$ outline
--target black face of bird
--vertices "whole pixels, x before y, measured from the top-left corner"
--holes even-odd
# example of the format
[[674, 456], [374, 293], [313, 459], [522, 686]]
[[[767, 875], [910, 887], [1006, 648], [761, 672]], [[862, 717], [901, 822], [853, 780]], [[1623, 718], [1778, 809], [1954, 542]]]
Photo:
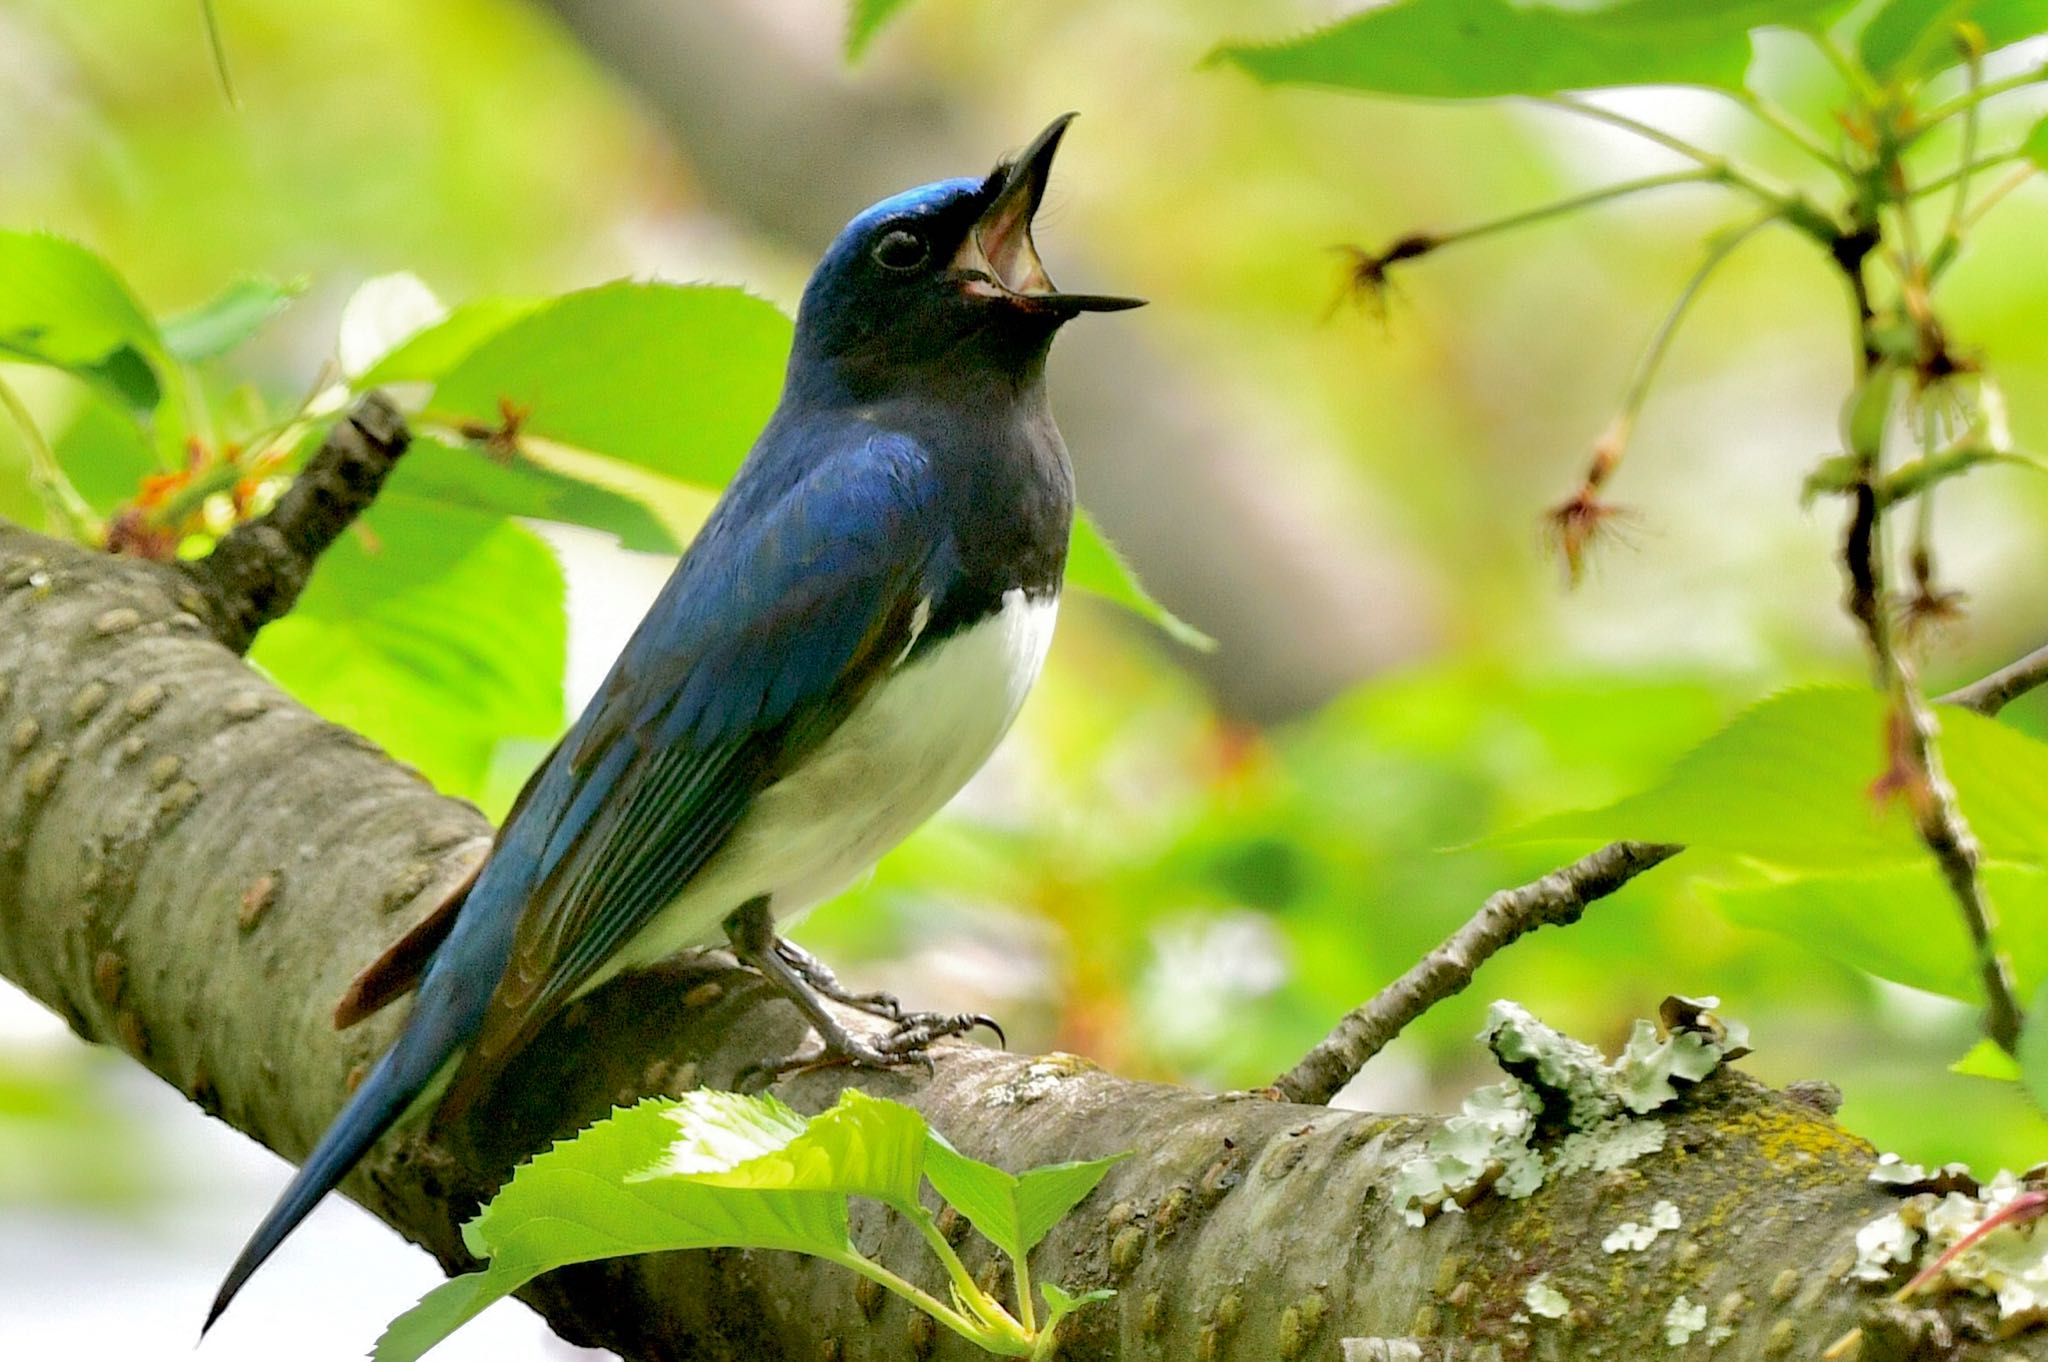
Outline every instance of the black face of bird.
[[1032, 239], [1032, 221], [1045, 193], [1053, 158], [1072, 115], [1056, 120], [1024, 151], [980, 180], [949, 180], [921, 187], [882, 201], [853, 220], [830, 248], [807, 288], [799, 319], [798, 350], [870, 382], [884, 382], [891, 374], [936, 364], [1022, 373], [1036, 369], [1057, 327], [1081, 312], [1119, 310], [1142, 305], [1139, 299], [1060, 292], [1051, 282]]

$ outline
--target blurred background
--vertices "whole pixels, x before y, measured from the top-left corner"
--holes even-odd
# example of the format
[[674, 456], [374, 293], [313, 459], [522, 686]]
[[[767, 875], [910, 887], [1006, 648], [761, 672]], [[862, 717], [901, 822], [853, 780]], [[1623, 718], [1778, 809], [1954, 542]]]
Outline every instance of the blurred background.
[[[366, 277], [409, 269], [444, 299], [552, 292], [622, 276], [735, 282], [790, 309], [820, 246], [858, 208], [909, 183], [983, 170], [1064, 109], [1080, 110], [1037, 234], [1052, 273], [1069, 287], [1144, 294], [1151, 308], [1070, 328], [1050, 379], [1086, 501], [1158, 597], [1221, 644], [1198, 655], [1107, 604], [1070, 604], [1044, 681], [991, 769], [939, 820], [798, 934], [860, 984], [1001, 1016], [1019, 1049], [1067, 1048], [1128, 1074], [1219, 1088], [1261, 1085], [1499, 889], [1549, 869], [1549, 851], [1468, 845], [1538, 814], [1599, 803], [1639, 787], [1748, 702], [1794, 682], [1864, 678], [1832, 563], [1839, 508], [1800, 509], [1799, 482], [1835, 436], [1851, 358], [1840, 287], [1802, 239], [1762, 234], [1720, 274], [1679, 338], [1612, 493], [1630, 512], [1570, 591], [1541, 514], [1569, 493], [1703, 235], [1744, 211], [1709, 187], [1687, 187], [1450, 251], [1401, 272], [1384, 314], [1343, 301], [1337, 246], [1484, 218], [1670, 163], [1620, 134], [1537, 108], [1448, 107], [1266, 89], [1201, 59], [1222, 38], [1288, 33], [1338, 11], [1310, 0], [923, 0], [848, 68], [840, 0], [219, 1], [240, 110], [220, 96], [197, 7], [108, 0], [0, 0], [0, 225], [59, 230], [115, 260], [152, 310], [191, 306], [243, 273], [305, 279], [307, 291], [236, 363], [265, 392], [300, 393], [332, 350], [341, 303]], [[1717, 916], [1674, 867], [1515, 949], [1378, 1059], [1342, 1100], [1378, 1110], [1448, 1110], [1489, 1071], [1472, 1032], [1495, 996], [1610, 1048], [1667, 993], [1716, 994], [1756, 1037], [1746, 1069], [1773, 1083], [1824, 1076], [1844, 1089], [1846, 1124], [1908, 1157], [2026, 1167], [2048, 1153], [2048, 1128], [2015, 1087], [1948, 1073], [1975, 1030], [1960, 1006], [1878, 982]], [[219, 1272], [285, 1177], [284, 1165], [0, 984], [0, 1355], [184, 1356]], [[204, 1359], [268, 1358], [287, 1337], [352, 1354], [439, 1276], [429, 1260], [351, 1206], [331, 1200], [205, 1343]], [[2048, 483], [1996, 470], [1943, 494], [1939, 539], [1943, 584], [1969, 592], [1969, 614], [1927, 646], [1929, 681], [1954, 685], [2038, 645], [2048, 627]], [[1997, 365], [2021, 447], [2048, 448], [2048, 198], [2038, 177], [1976, 237], [1945, 289], [1958, 344]], [[585, 700], [670, 566], [585, 530], [553, 529], [570, 588], [569, 709]], [[1810, 170], [1713, 96], [1653, 91], [1622, 104], [1801, 180]], [[512, 1303], [446, 1345], [450, 1359], [575, 1356]], [[1823, 109], [1826, 75], [1790, 45], [1764, 45], [1788, 104]], [[0, 430], [0, 514], [33, 519], [18, 440]], [[512, 743], [474, 795], [498, 812], [540, 748]], [[2040, 696], [2008, 713], [2048, 736]]]

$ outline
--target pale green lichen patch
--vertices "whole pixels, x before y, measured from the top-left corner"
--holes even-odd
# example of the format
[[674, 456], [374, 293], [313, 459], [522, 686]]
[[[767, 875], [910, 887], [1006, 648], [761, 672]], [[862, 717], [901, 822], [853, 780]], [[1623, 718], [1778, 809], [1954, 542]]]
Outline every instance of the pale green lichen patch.
[[1680, 1213], [1675, 1204], [1667, 1200], [1661, 1200], [1654, 1204], [1644, 1222], [1624, 1221], [1602, 1239], [1601, 1248], [1604, 1253], [1632, 1252], [1646, 1250], [1662, 1232], [1679, 1228], [1682, 1222]]
[[[1995, 1299], [2003, 1333], [2048, 1322], [2048, 1234], [2034, 1232], [2043, 1206], [2042, 1194], [2009, 1171], [2001, 1171], [1975, 1195], [1959, 1190], [1917, 1192], [1892, 1211], [1861, 1226], [1856, 1237], [1856, 1260], [1847, 1275], [1855, 1280], [1889, 1285], [1900, 1268], [1910, 1266], [1918, 1256], [1941, 1270], [1918, 1288], [1919, 1294], [1965, 1294]], [[1922, 1185], [1935, 1177], [1903, 1178], [1902, 1185]]]
[[1446, 1120], [1425, 1146], [1424, 1153], [1403, 1163], [1394, 1174], [1390, 1192], [1410, 1225], [1419, 1226], [1440, 1209], [1455, 1209], [1496, 1183], [1507, 1182], [1522, 1191], [1503, 1194], [1526, 1195], [1542, 1181], [1541, 1159], [1528, 1144], [1535, 1125], [1529, 1090], [1511, 1081], [1479, 1088], [1465, 1100], [1460, 1114]]
[[[1746, 1053], [1741, 1029], [1713, 1018], [1700, 1001], [1669, 1000], [1662, 1035], [1650, 1021], [1639, 1022], [1623, 1054], [1610, 1063], [1593, 1048], [1549, 1029], [1516, 1003], [1494, 1002], [1480, 1036], [1511, 1076], [1508, 1081], [1479, 1089], [1428, 1140], [1421, 1153], [1397, 1168], [1390, 1191], [1409, 1224], [1419, 1226], [1439, 1211], [1466, 1207], [1490, 1189], [1511, 1200], [1528, 1196], [1555, 1175], [1589, 1170], [1612, 1171], [1665, 1146], [1665, 1126], [1640, 1117], [1678, 1097], [1679, 1085], [1701, 1081], [1731, 1053]], [[1556, 1142], [1539, 1149], [1539, 1136]]]
[[1675, 1298], [1662, 1319], [1663, 1336], [1668, 1346], [1680, 1348], [1706, 1327], [1707, 1311], [1704, 1304], [1692, 1302], [1688, 1296], [1681, 1294]]
[[1563, 1319], [1570, 1311], [1570, 1302], [1564, 1295], [1549, 1279], [1548, 1274], [1537, 1276], [1526, 1287], [1523, 1294], [1523, 1303], [1531, 1315], [1549, 1319]]

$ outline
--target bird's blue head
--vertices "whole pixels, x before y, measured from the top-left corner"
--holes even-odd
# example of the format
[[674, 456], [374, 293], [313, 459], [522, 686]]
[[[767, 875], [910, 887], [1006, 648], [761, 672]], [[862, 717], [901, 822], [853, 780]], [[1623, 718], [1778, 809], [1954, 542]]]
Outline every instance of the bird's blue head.
[[792, 372], [823, 370], [863, 401], [932, 373], [967, 378], [984, 375], [1022, 382], [1038, 374], [1056, 328], [1079, 313], [1139, 307], [1140, 299], [1060, 292], [1052, 285], [1030, 235], [1033, 218], [1045, 191], [1054, 154], [1073, 114], [1056, 119], [1019, 156], [1001, 163], [986, 178], [944, 180], [891, 196], [858, 215], [840, 233], [809, 280], [799, 310]]

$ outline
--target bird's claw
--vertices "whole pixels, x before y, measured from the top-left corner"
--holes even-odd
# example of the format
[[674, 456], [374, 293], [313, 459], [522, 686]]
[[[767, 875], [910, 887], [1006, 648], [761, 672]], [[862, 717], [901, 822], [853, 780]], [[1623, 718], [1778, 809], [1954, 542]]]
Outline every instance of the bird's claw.
[[848, 1007], [893, 1023], [901, 1023], [906, 1017], [900, 1002], [894, 995], [883, 991], [856, 993], [846, 990], [829, 967], [805, 950], [784, 938], [777, 937], [774, 944], [775, 952], [814, 992]]
[[848, 1067], [884, 1071], [912, 1064], [921, 1065], [929, 1076], [936, 1071], [929, 1048], [939, 1040], [964, 1035], [978, 1028], [988, 1028], [1006, 1045], [1006, 1036], [997, 1022], [986, 1014], [921, 1012], [899, 1015], [893, 1028], [867, 1039], [842, 1030], [820, 1033], [818, 1041], [774, 1063], [756, 1063], [743, 1070], [735, 1086], [747, 1091], [754, 1082], [764, 1087], [788, 1075], [833, 1067]]

